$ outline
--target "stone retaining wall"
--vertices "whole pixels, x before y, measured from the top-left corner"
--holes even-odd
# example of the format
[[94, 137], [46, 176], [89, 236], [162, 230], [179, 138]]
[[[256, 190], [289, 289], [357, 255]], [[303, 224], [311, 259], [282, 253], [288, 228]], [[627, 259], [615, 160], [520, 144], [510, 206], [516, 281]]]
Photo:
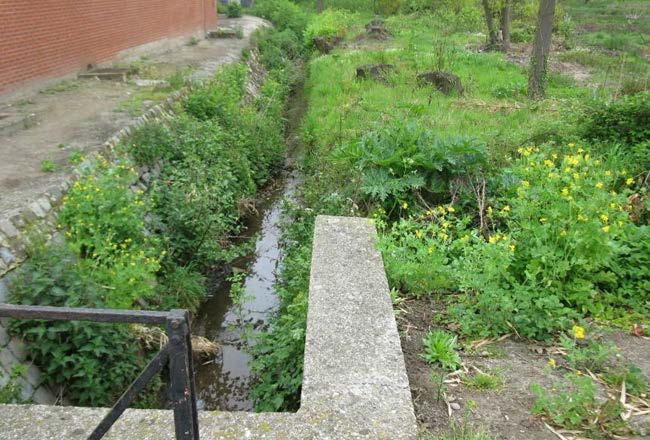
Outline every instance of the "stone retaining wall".
[[[417, 427], [398, 333], [381, 256], [375, 246], [376, 232], [368, 219], [320, 216], [316, 221], [310, 282], [301, 409], [296, 413], [199, 412], [200, 435], [202, 440], [225, 439], [377, 439], [393, 440], [417, 438]], [[27, 438], [72, 439], [85, 439], [106, 413], [108, 409], [67, 407], [6, 405], [0, 407], [0, 436], [6, 440], [15, 440]], [[116, 423], [106, 437], [111, 439], [160, 440], [174, 438], [173, 412], [163, 410], [128, 410]]]

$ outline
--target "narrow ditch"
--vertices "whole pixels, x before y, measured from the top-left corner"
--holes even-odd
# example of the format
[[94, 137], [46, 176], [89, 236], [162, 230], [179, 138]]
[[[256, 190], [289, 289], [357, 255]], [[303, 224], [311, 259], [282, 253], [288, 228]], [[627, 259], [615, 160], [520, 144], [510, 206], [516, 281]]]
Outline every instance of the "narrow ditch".
[[283, 170], [273, 182], [262, 191], [256, 206], [257, 213], [246, 218], [244, 236], [255, 237], [255, 251], [236, 260], [231, 264], [233, 271], [247, 273], [243, 284], [245, 301], [240, 305], [233, 303], [230, 296], [231, 284], [226, 278], [214, 284], [209, 297], [201, 306], [193, 323], [193, 333], [217, 342], [221, 347], [214, 358], [195, 362], [197, 394], [197, 403], [200, 409], [230, 411], [253, 411], [253, 402], [248, 398], [252, 377], [249, 365], [251, 357], [245, 349], [245, 326], [252, 327], [256, 332], [266, 326], [280, 304], [275, 290], [278, 270], [282, 257], [280, 240], [282, 234], [281, 217], [284, 201], [293, 198], [300, 181], [296, 164], [301, 153], [300, 124], [306, 108], [303, 83], [294, 86], [287, 105], [285, 139], [287, 151]]

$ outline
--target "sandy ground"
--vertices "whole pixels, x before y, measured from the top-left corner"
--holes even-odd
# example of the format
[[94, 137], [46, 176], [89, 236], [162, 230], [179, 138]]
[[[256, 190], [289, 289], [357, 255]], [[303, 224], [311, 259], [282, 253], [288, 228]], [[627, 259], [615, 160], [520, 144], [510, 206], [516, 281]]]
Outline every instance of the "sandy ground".
[[[529, 387], [536, 383], [548, 389], [554, 384], [561, 382], [566, 371], [561, 368], [552, 369], [547, 365], [549, 358], [548, 347], [509, 338], [480, 348], [471, 353], [461, 352], [464, 365], [472, 375], [478, 370], [498, 374], [503, 380], [503, 385], [499, 390], [485, 391], [473, 389], [462, 383], [446, 383], [440, 391], [440, 373], [420, 358], [423, 349], [422, 340], [429, 329], [435, 328], [432, 322], [435, 315], [442, 312], [442, 305], [430, 299], [409, 300], [397, 307], [397, 320], [417, 418], [424, 435], [441, 435], [447, 432], [452, 421], [458, 425], [466, 423], [476, 430], [485, 430], [495, 439], [522, 440], [550, 440], [559, 438], [545, 427], [543, 420], [532, 415], [531, 411], [535, 398]], [[618, 332], [613, 332], [605, 338], [615, 343], [624, 359], [638, 366], [645, 373], [646, 377], [650, 377], [650, 341]], [[449, 417], [446, 401], [455, 407]], [[646, 439], [650, 436], [631, 436], [625, 438]], [[647, 424], [648, 417], [633, 422]], [[604, 390], [600, 389], [598, 393], [604, 396]]]
[[[64, 81], [58, 89], [52, 87], [15, 98], [0, 100], [0, 217], [8, 216], [31, 200], [35, 199], [52, 187], [57, 187], [70, 170], [69, 158], [72, 151], [88, 152], [95, 150], [111, 136], [136, 117], [120, 109], [120, 105], [141, 90], [133, 81], [123, 82], [93, 80]], [[243, 49], [249, 45], [252, 32], [265, 23], [261, 18], [245, 16], [239, 19], [219, 18], [219, 26], [241, 26], [244, 34], [244, 39], [203, 40], [194, 45], [189, 45], [157, 55], [149, 55], [144, 62], [146, 66], [145, 72], [155, 71], [166, 76], [191, 67], [194, 80], [209, 77], [222, 65], [239, 59]], [[58, 172], [42, 172], [41, 167], [42, 160], [49, 160], [58, 165]]]

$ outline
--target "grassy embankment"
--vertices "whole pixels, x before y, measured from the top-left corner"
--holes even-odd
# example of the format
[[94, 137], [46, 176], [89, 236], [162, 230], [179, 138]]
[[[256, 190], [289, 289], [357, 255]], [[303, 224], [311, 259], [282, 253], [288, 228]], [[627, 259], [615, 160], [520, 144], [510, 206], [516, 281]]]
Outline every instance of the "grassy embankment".
[[[303, 167], [302, 207], [289, 208], [288, 251], [279, 288], [283, 304], [278, 320], [256, 349], [256, 369], [261, 379], [253, 392], [260, 410], [296, 409], [300, 382], [312, 221], [317, 213], [374, 217], [381, 233], [380, 244], [395, 297], [435, 296], [449, 305], [441, 321], [451, 322], [463, 338], [493, 337], [509, 333], [546, 342], [570, 332], [576, 338], [596, 320], [623, 325], [648, 324], [648, 220], [645, 182], [648, 168], [648, 93], [641, 93], [612, 101], [609, 96], [621, 94], [620, 84], [607, 83], [598, 101], [590, 89], [577, 86], [572, 79], [551, 73], [547, 99], [538, 102], [526, 99], [526, 69], [507, 62], [504, 54], [475, 51], [483, 41], [480, 19], [462, 9], [458, 14], [436, 11], [390, 17], [385, 21], [394, 38], [382, 43], [358, 38], [372, 14], [335, 11], [309, 16], [303, 36], [308, 46], [314, 36], [342, 36], [345, 42], [330, 54], [312, 54], [306, 83], [309, 108], [302, 125], [306, 152]], [[466, 93], [445, 96], [429, 85], [419, 85], [415, 75], [426, 70], [449, 70], [461, 78]], [[367, 64], [392, 64], [394, 69], [378, 80], [356, 78], [356, 67]], [[604, 74], [602, 66], [595, 66], [595, 75]]]

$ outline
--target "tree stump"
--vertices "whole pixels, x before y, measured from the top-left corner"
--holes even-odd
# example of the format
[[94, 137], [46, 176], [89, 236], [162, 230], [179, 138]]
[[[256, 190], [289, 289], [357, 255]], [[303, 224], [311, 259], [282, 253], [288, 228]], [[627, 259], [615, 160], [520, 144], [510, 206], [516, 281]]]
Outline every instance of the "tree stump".
[[382, 40], [386, 40], [391, 39], [392, 35], [387, 29], [383, 20], [378, 19], [374, 19], [365, 26], [366, 30], [366, 37], [371, 39]]
[[342, 41], [342, 37], [336, 36], [330, 36], [326, 37], [318, 37], [314, 38], [314, 44], [318, 51], [325, 54], [329, 53]]
[[386, 81], [388, 73], [389, 73], [393, 70], [395, 66], [391, 64], [368, 64], [357, 67], [356, 71], [356, 75], [357, 79], [364, 79], [371, 78], [378, 81]]
[[441, 92], [446, 95], [449, 95], [455, 89], [461, 97], [465, 93], [460, 78], [452, 73], [440, 71], [430, 71], [418, 74], [417, 79], [420, 84], [429, 84], [433, 85]]

